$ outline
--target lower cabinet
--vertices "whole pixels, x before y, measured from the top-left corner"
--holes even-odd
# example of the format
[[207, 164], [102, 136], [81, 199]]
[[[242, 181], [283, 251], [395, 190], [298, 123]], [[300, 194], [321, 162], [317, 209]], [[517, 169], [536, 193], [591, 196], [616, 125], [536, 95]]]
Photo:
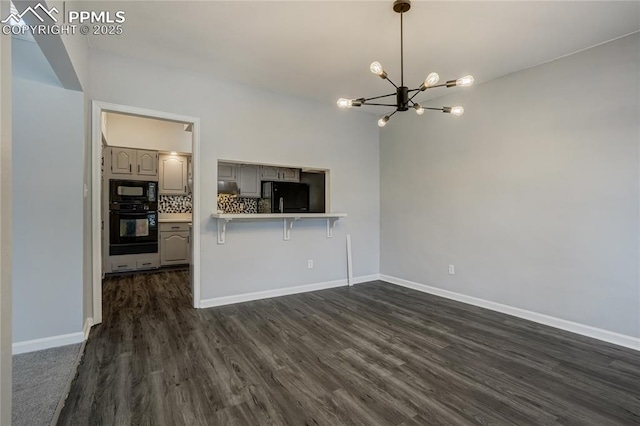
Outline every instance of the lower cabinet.
[[160, 231], [160, 258], [162, 266], [171, 265], [186, 264], [190, 264], [190, 236], [188, 223], [162, 223]]
[[156, 269], [160, 266], [159, 262], [159, 258], [157, 254], [135, 254], [133, 255], [127, 255], [109, 256], [110, 262], [105, 272], [110, 273], [124, 272], [141, 270]]

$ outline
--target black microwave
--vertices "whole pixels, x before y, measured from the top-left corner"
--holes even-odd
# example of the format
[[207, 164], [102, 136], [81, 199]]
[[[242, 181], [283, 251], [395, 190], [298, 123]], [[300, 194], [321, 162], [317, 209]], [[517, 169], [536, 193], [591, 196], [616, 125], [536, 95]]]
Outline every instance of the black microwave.
[[309, 213], [309, 185], [305, 183], [289, 182], [266, 181], [262, 183], [262, 198], [268, 200], [269, 210], [270, 213]]
[[119, 204], [123, 203], [136, 204], [140, 203], [145, 204], [152, 204], [157, 203], [157, 190], [158, 182], [143, 181], [121, 180], [111, 179], [109, 187], [109, 204]]

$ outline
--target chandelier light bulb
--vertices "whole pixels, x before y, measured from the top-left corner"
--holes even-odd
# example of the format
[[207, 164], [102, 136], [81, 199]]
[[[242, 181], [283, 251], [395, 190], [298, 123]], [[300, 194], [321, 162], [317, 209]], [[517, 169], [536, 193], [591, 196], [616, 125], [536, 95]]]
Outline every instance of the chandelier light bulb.
[[378, 126], [380, 127], [384, 127], [388, 121], [389, 120], [389, 116], [384, 116], [378, 120]]
[[416, 103], [414, 106], [415, 109], [417, 114], [419, 115], [423, 115], [425, 111], [425, 109], [423, 107]]
[[352, 100], [343, 98], [339, 98], [337, 102], [337, 106], [341, 108], [351, 108], [352, 106]]
[[375, 61], [371, 63], [370, 67], [370, 71], [375, 74], [379, 76], [381, 76], [384, 72], [384, 70], [382, 66], [378, 61]]
[[465, 87], [467, 86], [471, 86], [474, 82], [474, 77], [470, 75], [467, 75], [456, 80], [456, 85], [459, 86]]
[[464, 112], [464, 108], [461, 106], [453, 106], [455, 107], [451, 107], [451, 114], [459, 116], [463, 114]]
[[424, 82], [424, 86], [427, 87], [433, 86], [437, 84], [438, 83], [440, 78], [438, 74], [434, 72], [431, 72], [427, 77]]

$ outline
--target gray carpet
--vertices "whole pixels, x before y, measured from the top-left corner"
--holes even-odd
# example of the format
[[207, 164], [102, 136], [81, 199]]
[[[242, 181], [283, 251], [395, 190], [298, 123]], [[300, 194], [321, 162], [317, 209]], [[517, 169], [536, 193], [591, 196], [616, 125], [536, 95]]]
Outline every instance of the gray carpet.
[[75, 344], [13, 356], [13, 395], [12, 426], [46, 426], [50, 425], [60, 402], [68, 390], [68, 386], [75, 371], [77, 361], [82, 344]]

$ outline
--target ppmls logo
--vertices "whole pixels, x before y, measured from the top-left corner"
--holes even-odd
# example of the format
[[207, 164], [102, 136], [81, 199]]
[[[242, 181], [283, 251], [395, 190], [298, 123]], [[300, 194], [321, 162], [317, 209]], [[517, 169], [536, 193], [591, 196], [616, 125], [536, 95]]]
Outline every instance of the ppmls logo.
[[[58, 14], [59, 12], [57, 8], [53, 7], [50, 9], [45, 8], [40, 2], [34, 7], [29, 6], [21, 13], [17, 12], [17, 10], [12, 7], [12, 11], [10, 15], [5, 19], [0, 22], [4, 24], [10, 23], [16, 25], [18, 24], [27, 13], [29, 13], [36, 17], [40, 22], [45, 22], [44, 15], [48, 16], [53, 22], [57, 22], [57, 18], [52, 14], [54, 13]], [[39, 9], [40, 15], [38, 12]]]
[[[73, 35], [77, 33], [84, 35], [90, 34], [97, 35], [123, 35], [123, 28], [121, 24], [125, 22], [125, 12], [121, 10], [116, 11], [94, 10], [66, 10], [60, 24], [57, 17], [59, 10], [55, 7], [47, 8], [41, 2], [32, 7], [30, 6], [20, 13], [12, 3], [10, 15], [1, 21], [2, 27], [2, 34], [9, 35], [24, 35], [28, 33], [32, 35], [66, 34]], [[32, 16], [40, 22], [34, 24], [25, 23], [25, 16], [29, 22], [33, 22]]]

